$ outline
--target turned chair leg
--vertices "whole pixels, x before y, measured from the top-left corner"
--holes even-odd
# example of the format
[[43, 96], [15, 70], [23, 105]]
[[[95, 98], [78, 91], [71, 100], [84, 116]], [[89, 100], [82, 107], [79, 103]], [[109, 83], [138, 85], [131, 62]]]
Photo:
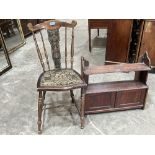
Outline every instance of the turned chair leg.
[[75, 100], [73, 90], [70, 90], [70, 94], [72, 101], [72, 103], [75, 103]]
[[39, 91], [38, 104], [38, 134], [41, 134], [42, 132], [42, 112], [43, 108], [42, 110], [43, 106], [43, 96], [42, 91]]
[[80, 113], [81, 125], [81, 129], [85, 128], [84, 127], [84, 109], [85, 103], [84, 98], [84, 94], [82, 94], [81, 99], [81, 104]]

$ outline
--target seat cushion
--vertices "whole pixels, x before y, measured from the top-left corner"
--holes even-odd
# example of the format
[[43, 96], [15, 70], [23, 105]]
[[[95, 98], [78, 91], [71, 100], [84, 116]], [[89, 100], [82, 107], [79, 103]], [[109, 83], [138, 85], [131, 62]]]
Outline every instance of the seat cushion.
[[65, 87], [69, 87], [71, 86], [82, 85], [86, 83], [81, 79], [79, 74], [75, 71], [71, 69], [54, 69], [56, 70], [47, 71], [42, 74], [40, 78], [40, 84], [39, 84], [42, 88], [42, 86], [44, 87], [48, 86], [46, 87], [62, 87], [60, 88]]

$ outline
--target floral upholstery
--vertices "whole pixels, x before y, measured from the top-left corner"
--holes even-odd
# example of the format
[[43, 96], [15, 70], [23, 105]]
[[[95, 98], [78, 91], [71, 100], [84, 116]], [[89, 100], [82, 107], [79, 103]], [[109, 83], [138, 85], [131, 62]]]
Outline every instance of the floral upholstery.
[[55, 87], [62, 87], [73, 86], [83, 84], [85, 83], [81, 80], [80, 76], [73, 70], [71, 69], [54, 69], [56, 70], [47, 71], [43, 73], [41, 77], [41, 81], [40, 86]]

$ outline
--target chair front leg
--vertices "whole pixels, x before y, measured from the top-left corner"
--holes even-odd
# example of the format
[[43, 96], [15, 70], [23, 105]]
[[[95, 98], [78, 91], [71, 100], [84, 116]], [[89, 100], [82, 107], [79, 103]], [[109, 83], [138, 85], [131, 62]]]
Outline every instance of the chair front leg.
[[43, 95], [42, 91], [39, 91], [38, 104], [38, 134], [41, 134], [42, 132], [42, 128], [41, 130], [42, 126], [42, 117], [43, 103]]
[[85, 95], [83, 91], [82, 90], [81, 99], [81, 104], [80, 113], [81, 125], [81, 129], [85, 128], [84, 127], [84, 117], [85, 113], [84, 115], [85, 102], [85, 98], [84, 100], [85, 96]]

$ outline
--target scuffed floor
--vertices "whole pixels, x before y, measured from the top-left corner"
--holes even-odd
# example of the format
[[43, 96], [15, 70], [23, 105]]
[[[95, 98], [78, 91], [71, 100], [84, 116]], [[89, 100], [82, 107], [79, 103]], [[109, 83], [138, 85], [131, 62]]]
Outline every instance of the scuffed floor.
[[[59, 108], [50, 109], [45, 111], [44, 123], [43, 130], [43, 134], [59, 135], [66, 134], [76, 135], [101, 134], [103, 135], [108, 134], [155, 134], [155, 74], [149, 74], [148, 80], [149, 90], [146, 106], [146, 110], [133, 110], [127, 111], [106, 113], [86, 116], [85, 129], [80, 129], [80, 120], [77, 111], [75, 107], [71, 105], [69, 92], [51, 92], [47, 93], [46, 101], [45, 102], [54, 106], [58, 106]], [[10, 56], [13, 68], [5, 74], [0, 77], [0, 134], [37, 134], [37, 97], [36, 84], [39, 74], [42, 72], [40, 64], [38, 59], [33, 40], [31, 35], [26, 41], [26, 45], [21, 48], [12, 54]], [[89, 60], [92, 65], [100, 65], [104, 64], [105, 48], [93, 48], [92, 53], [89, 53], [88, 46], [88, 37], [87, 20], [77, 20], [78, 24], [75, 35], [75, 59], [74, 66], [77, 71], [80, 72], [80, 58], [82, 55]], [[132, 78], [132, 73], [128, 75], [127, 73], [114, 74], [95, 76], [91, 77], [90, 81], [95, 82], [115, 80], [119, 80], [128, 78]], [[79, 90], [75, 91], [75, 97], [79, 103]], [[92, 37], [93, 38], [97, 35], [97, 31], [93, 30]], [[101, 35], [106, 36], [106, 32], [103, 30]], [[63, 41], [60, 45], [64, 45]], [[47, 34], [44, 32], [45, 36]], [[47, 35], [46, 38], [47, 41]]]

